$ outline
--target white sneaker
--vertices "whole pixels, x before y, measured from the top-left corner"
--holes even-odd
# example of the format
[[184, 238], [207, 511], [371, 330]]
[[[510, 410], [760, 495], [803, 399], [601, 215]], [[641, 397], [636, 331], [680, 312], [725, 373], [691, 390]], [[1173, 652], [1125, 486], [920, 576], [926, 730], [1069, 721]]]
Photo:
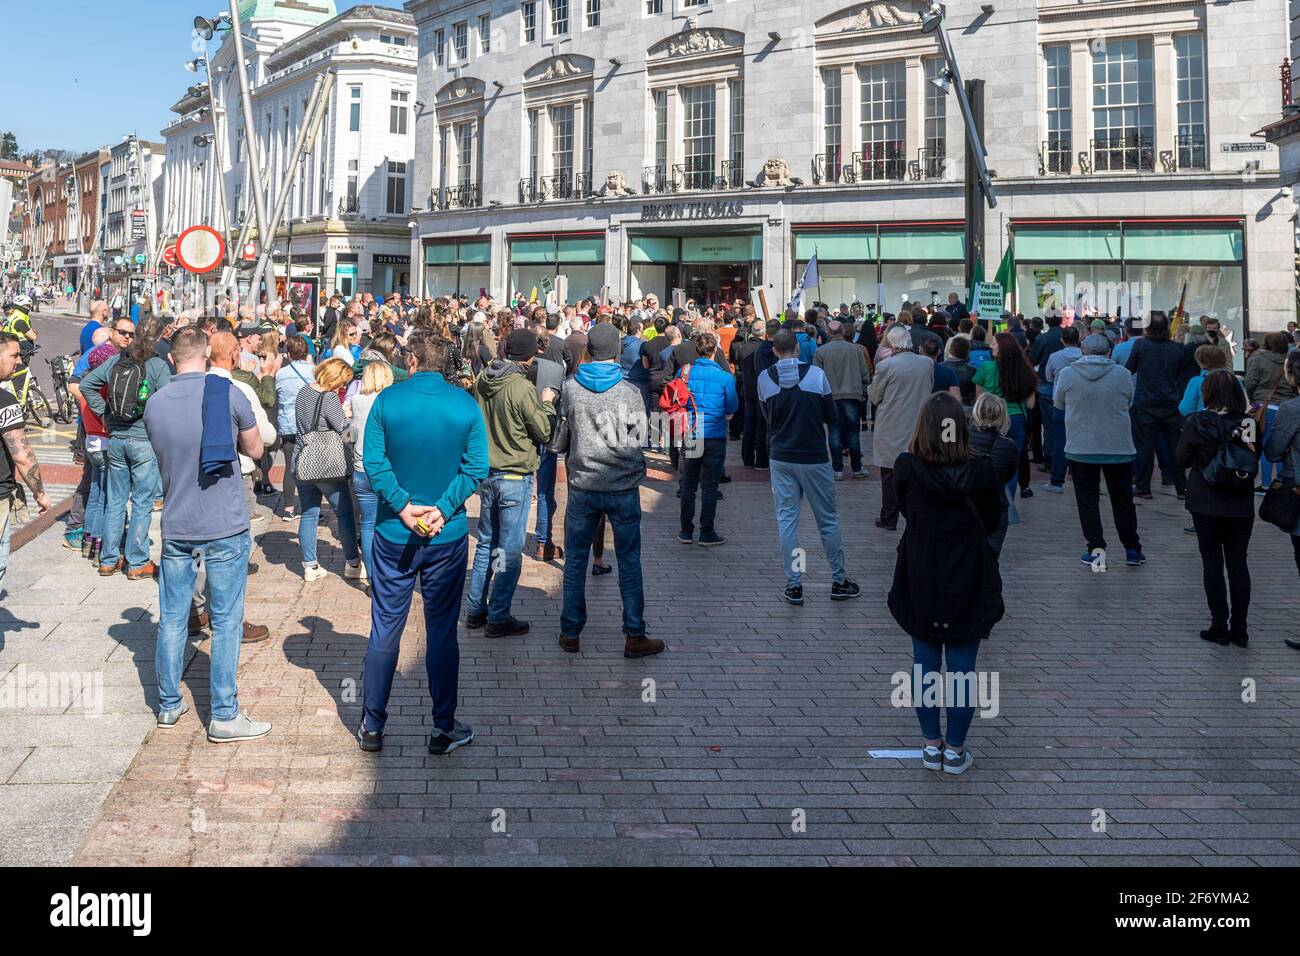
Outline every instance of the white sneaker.
[[325, 578], [329, 573], [317, 564], [308, 566], [304, 567], [303, 575], [305, 582], [313, 582]]
[[363, 563], [359, 561], [356, 565], [346, 564], [343, 571], [343, 575], [344, 579], [368, 581], [366, 570]]
[[253, 721], [246, 712], [241, 709], [234, 718], [226, 721], [211, 720], [208, 729], [208, 740], [215, 743], [232, 742], [255, 739], [268, 735], [272, 728], [271, 722]]
[[973, 763], [973, 754], [968, 748], [963, 750], [960, 754], [950, 748], [945, 748], [943, 755], [943, 772], [947, 774], [959, 775], [965, 772]]

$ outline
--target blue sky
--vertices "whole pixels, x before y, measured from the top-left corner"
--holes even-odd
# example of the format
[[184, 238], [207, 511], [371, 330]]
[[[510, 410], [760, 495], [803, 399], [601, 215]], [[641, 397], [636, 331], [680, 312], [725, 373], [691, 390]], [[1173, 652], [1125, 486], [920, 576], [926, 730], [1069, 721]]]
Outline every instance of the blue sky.
[[[182, 66], [195, 55], [190, 50], [193, 16], [227, 9], [222, 0], [21, 0], [0, 0], [8, 47], [0, 98], [0, 130], [14, 130], [21, 150], [56, 148], [82, 150], [117, 142], [126, 133], [137, 132], [144, 138], [155, 138], [173, 116], [168, 109], [195, 80]], [[340, 13], [360, 0], [335, 0]], [[380, 0], [387, 5], [400, 6], [399, 0]]]

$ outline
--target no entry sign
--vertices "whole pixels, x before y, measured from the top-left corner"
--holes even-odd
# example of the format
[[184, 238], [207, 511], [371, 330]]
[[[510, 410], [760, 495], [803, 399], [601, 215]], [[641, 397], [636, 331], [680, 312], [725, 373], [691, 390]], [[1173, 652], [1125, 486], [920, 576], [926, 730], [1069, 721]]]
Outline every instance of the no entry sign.
[[178, 238], [176, 245], [176, 261], [188, 271], [198, 274], [210, 272], [219, 266], [225, 254], [225, 242], [217, 231], [207, 226], [194, 226], [182, 232]]

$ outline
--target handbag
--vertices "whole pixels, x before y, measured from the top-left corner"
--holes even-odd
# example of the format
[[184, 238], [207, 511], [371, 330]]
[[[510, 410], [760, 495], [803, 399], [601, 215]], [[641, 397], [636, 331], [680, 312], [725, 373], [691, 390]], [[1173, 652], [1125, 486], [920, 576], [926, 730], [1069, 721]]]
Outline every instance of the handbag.
[[546, 450], [556, 455], [567, 454], [570, 443], [570, 436], [569, 417], [563, 402], [563, 391], [561, 391], [561, 397], [559, 405], [557, 418], [551, 439], [545, 446]]
[[322, 406], [325, 393], [319, 393], [313, 414], [313, 430], [298, 435], [297, 450], [294, 467], [295, 479], [300, 482], [317, 483], [343, 480], [350, 475], [352, 466], [343, 436], [328, 426], [320, 428]]
[[1266, 491], [1260, 504], [1259, 515], [1260, 519], [1274, 525], [1288, 534], [1294, 534], [1300, 524], [1300, 488], [1285, 485], [1280, 481], [1275, 481]]
[[1250, 417], [1254, 418], [1257, 428], [1257, 434], [1262, 438], [1266, 430], [1267, 416], [1268, 408], [1283, 381], [1284, 376], [1279, 376], [1278, 380], [1270, 390], [1267, 397], [1257, 410], [1250, 412]]

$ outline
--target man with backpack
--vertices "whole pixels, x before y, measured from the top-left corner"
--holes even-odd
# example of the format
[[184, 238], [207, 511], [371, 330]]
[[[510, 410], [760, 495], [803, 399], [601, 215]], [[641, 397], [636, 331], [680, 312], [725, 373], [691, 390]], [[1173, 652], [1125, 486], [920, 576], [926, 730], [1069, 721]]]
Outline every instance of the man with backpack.
[[776, 332], [772, 340], [777, 362], [758, 375], [757, 387], [768, 429], [771, 478], [787, 585], [781, 594], [784, 600], [797, 607], [804, 603], [802, 576], [804, 564], [797, 536], [802, 499], [807, 498], [818, 526], [832, 575], [831, 600], [848, 600], [859, 596], [861, 587], [847, 577], [825, 426], [839, 420], [832, 389], [823, 370], [798, 359], [800, 347], [795, 334], [787, 328]]
[[[129, 580], [147, 580], [157, 576], [157, 568], [149, 558], [149, 536], [154, 502], [160, 482], [157, 461], [144, 426], [144, 410], [150, 396], [171, 381], [169, 364], [154, 353], [163, 322], [150, 317], [138, 333], [128, 318], [114, 319], [111, 341], [121, 350], [83, 378], [80, 388], [91, 411], [105, 422], [109, 434], [107, 488], [99, 574], [108, 577], [124, 569]], [[127, 500], [131, 502], [130, 520], [127, 524]]]

